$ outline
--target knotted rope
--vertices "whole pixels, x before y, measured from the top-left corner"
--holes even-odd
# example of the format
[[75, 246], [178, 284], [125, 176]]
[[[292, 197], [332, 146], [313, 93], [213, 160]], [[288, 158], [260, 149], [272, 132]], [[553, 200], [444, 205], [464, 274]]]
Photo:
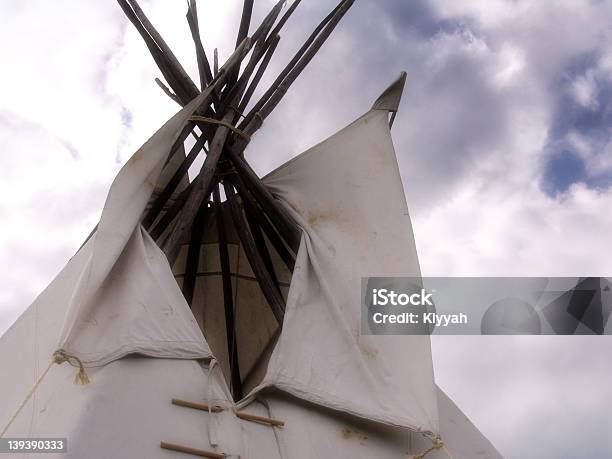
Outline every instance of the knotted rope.
[[243, 138], [249, 143], [251, 139], [251, 136], [245, 132], [237, 128], [231, 124], [223, 121], [212, 118], [194, 115], [189, 118], [190, 121], [196, 121], [223, 126], [229, 129], [238, 135]]
[[444, 443], [440, 437], [426, 432], [421, 432], [421, 434], [427, 438], [432, 441], [432, 446], [423, 452], [412, 456], [412, 459], [423, 459], [426, 455], [432, 451], [442, 449], [449, 458], [449, 459], [453, 459], [451, 455], [447, 448], [445, 447]]
[[80, 385], [86, 385], [90, 383], [90, 380], [80, 359], [77, 357], [69, 354], [62, 349], [58, 349], [53, 355], [53, 362], [57, 364], [61, 364], [67, 362], [71, 365], [75, 367], [79, 367], [79, 370], [75, 377], [75, 384]]
[[33, 395], [48, 373], [54, 363], [59, 364], [67, 362], [74, 366], [79, 366], [79, 371], [75, 378], [75, 384], [84, 385], [89, 384], [90, 381], [85, 371], [83, 364], [78, 358], [67, 353], [63, 350], [59, 348], [53, 355], [48, 365], [38, 378], [32, 387], [18, 406], [14, 414], [11, 416], [6, 424], [0, 432], [0, 439], [4, 436], [12, 424]]
[[14, 414], [10, 417], [8, 421], [0, 433], [0, 438], [2, 438], [8, 430], [23, 408], [27, 403], [34, 393], [50, 369], [54, 362], [51, 360], [47, 367], [36, 381], [33, 386], [19, 405]]

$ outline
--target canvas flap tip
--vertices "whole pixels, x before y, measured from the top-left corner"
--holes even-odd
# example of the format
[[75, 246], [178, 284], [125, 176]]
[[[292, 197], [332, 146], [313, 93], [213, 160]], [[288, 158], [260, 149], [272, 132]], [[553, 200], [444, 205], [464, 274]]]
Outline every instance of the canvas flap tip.
[[397, 112], [405, 84], [407, 73], [403, 70], [397, 79], [388, 86], [382, 93], [374, 103], [372, 107], [373, 110], [387, 110], [393, 112]]

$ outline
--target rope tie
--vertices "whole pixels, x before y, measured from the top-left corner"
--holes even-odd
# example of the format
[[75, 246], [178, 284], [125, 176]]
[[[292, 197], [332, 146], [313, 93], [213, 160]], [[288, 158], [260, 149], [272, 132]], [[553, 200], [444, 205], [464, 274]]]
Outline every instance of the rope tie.
[[80, 369], [75, 378], [75, 384], [84, 385], [89, 384], [90, 381], [86, 373], [83, 365], [80, 359], [67, 353], [63, 350], [59, 348], [53, 355], [47, 367], [38, 378], [19, 405], [14, 413], [0, 432], [0, 438], [2, 438], [40, 385], [54, 364], [60, 364], [66, 362]]
[[210, 124], [219, 125], [225, 127], [229, 129], [244, 139], [249, 143], [252, 137], [245, 132], [226, 122], [212, 118], [194, 115], [189, 118], [190, 121], [197, 121], [206, 123]]
[[432, 446], [423, 452], [419, 454], [412, 456], [413, 459], [423, 459], [426, 455], [432, 451], [443, 449], [447, 456], [451, 459], [453, 459], [449, 452], [446, 448], [443, 441], [439, 436], [435, 436], [423, 432], [421, 434], [432, 441]]
[[213, 402], [212, 385], [213, 387], [213, 370], [217, 363], [217, 362], [214, 358], [209, 361], [208, 375], [208, 379], [206, 391], [206, 398], [207, 404], [209, 408], [209, 417], [207, 425], [209, 441], [210, 445], [214, 448], [218, 445], [218, 438], [216, 426], [216, 420], [215, 411], [212, 410]]
[[19, 405], [15, 412], [8, 421], [0, 433], [0, 438], [2, 438], [8, 430], [21, 411], [30, 399], [51, 368], [54, 362], [51, 360], [46, 368], [36, 381], [35, 383], [22, 401]]
[[80, 385], [86, 385], [90, 383], [90, 380], [80, 359], [77, 357], [68, 353], [62, 349], [58, 349], [53, 355], [53, 362], [57, 364], [61, 364], [67, 362], [71, 365], [80, 368], [75, 377], [75, 384]]

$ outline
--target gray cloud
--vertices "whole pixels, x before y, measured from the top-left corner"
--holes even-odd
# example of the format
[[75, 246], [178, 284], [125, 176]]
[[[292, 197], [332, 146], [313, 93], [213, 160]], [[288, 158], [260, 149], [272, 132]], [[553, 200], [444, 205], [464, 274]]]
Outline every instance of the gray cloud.
[[[606, 414], [612, 409], [612, 399], [606, 395], [612, 381], [612, 364], [608, 356], [612, 348], [612, 341], [607, 337], [434, 337], [433, 345], [436, 362], [436, 379], [456, 400], [463, 400], [461, 407], [470, 416], [480, 418], [479, 426], [507, 458], [609, 458], [612, 443], [609, 437], [612, 421]], [[471, 383], [456, 384], [457, 375], [472, 375]]]
[[[436, 0], [415, 2], [359, 0], [250, 145], [246, 157], [263, 174], [337, 130], [368, 109], [381, 90], [402, 70], [408, 71], [408, 83], [392, 133], [414, 224], [421, 264], [425, 275], [609, 275], [612, 266], [604, 249], [612, 232], [612, 194], [605, 176], [596, 176], [607, 166], [601, 153], [608, 147], [610, 53], [610, 5], [605, 2], [533, 2], [521, 1], [451, 2]], [[124, 161], [177, 107], [158, 90], [152, 78], [159, 75], [140, 39], [111, 3], [84, 7], [75, 15], [92, 25], [87, 35], [56, 7], [38, 11], [29, 4], [12, 2], [0, 8], [10, 27], [6, 34], [22, 37], [19, 51], [0, 46], [20, 75], [0, 74], [0, 110], [27, 119], [52, 135], [12, 125], [6, 138], [2, 163], [6, 176], [4, 192], [25, 199], [0, 203], [4, 229], [0, 259], [14, 265], [3, 274], [0, 302], [0, 330], [4, 329], [61, 267], [93, 225], [119, 161]], [[606, 435], [610, 430], [610, 388], [609, 340], [578, 338], [435, 338], [433, 342], [437, 380], [507, 457], [610, 457], [612, 446]], [[334, 6], [335, 1], [303, 2], [283, 34], [278, 50], [255, 101], [318, 21]], [[195, 61], [182, 7], [158, 0], [142, 4], [193, 76]], [[230, 53], [239, 16], [239, 2], [201, 7], [206, 50], [218, 46], [222, 60]], [[23, 34], [25, 20], [39, 26], [38, 39], [61, 29], [55, 40], [33, 41]], [[64, 139], [82, 154], [77, 164], [60, 141]], [[567, 166], [555, 164], [563, 148], [570, 147]], [[563, 181], [562, 172], [578, 165], [584, 170]], [[261, 18], [270, 4], [256, 2], [255, 17]], [[19, 161], [20, 154], [39, 152], [28, 161]], [[66, 155], [68, 162], [48, 160]], [[43, 27], [54, 16], [53, 29]], [[6, 87], [23, 94], [16, 98]], [[24, 285], [23, 277], [36, 280]], [[73, 39], [86, 35], [83, 43]]]

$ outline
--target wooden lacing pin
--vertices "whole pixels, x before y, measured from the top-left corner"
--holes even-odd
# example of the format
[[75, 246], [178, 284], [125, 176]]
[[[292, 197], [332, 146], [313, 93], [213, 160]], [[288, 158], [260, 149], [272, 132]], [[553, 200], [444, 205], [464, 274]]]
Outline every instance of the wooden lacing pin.
[[160, 442], [160, 448], [180, 452], [197, 456], [202, 457], [214, 459], [225, 459], [227, 455], [220, 453], [214, 452], [193, 448], [171, 443], [164, 442]]
[[236, 411], [235, 413], [238, 418], [249, 421], [256, 422], [276, 427], [283, 427], [286, 423], [283, 421], [251, 414], [240, 411]]
[[222, 407], [214, 405], [210, 407], [208, 404], [192, 402], [173, 398], [171, 402], [173, 405], [185, 407], [204, 411], [208, 412], [217, 413], [223, 411]]

